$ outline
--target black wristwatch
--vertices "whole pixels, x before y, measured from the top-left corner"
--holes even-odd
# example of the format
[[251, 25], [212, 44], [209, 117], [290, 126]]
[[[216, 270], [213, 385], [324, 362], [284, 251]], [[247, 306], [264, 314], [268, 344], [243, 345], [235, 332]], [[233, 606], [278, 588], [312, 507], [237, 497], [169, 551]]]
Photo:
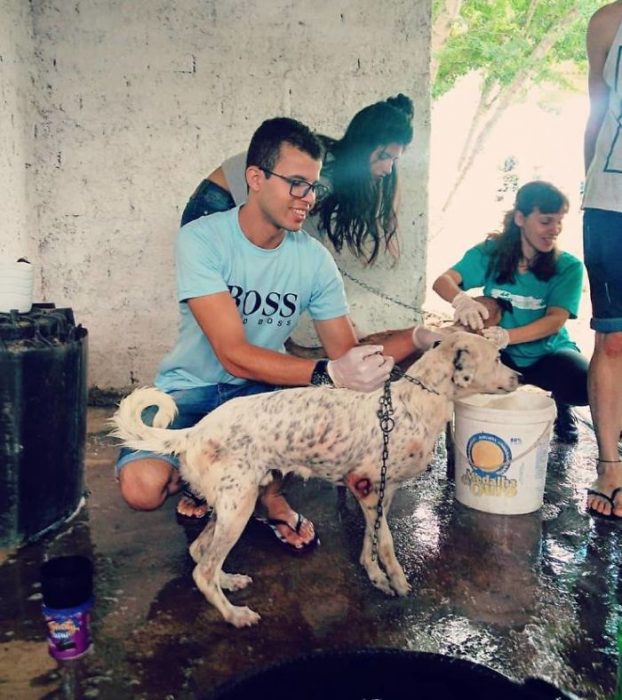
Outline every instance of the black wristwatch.
[[316, 364], [312, 373], [310, 384], [314, 386], [335, 386], [328, 372], [327, 367], [329, 361], [326, 359], [321, 359]]

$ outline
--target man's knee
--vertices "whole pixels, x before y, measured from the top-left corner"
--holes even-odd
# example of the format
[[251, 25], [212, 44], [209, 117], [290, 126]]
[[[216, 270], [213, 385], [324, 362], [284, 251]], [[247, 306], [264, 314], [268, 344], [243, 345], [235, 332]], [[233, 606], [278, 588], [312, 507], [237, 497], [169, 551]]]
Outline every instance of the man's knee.
[[130, 462], [123, 467], [119, 475], [120, 488], [122, 496], [128, 505], [137, 510], [153, 510], [161, 506], [167, 498], [171, 484], [179, 480], [178, 472], [170, 463], [163, 460], [151, 459], [145, 459]]

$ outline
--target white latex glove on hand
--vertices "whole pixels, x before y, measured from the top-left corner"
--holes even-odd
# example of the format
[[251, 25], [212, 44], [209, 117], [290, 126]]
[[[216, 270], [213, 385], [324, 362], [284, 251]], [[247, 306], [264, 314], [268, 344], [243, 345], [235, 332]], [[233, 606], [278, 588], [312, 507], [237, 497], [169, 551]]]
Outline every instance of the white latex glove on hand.
[[361, 345], [351, 349], [337, 360], [329, 360], [326, 369], [335, 386], [339, 388], [347, 388], [362, 392], [371, 392], [381, 387], [388, 378], [395, 362], [392, 357], [382, 355], [383, 346], [375, 345]]
[[481, 335], [495, 344], [500, 350], [506, 348], [509, 343], [509, 334], [507, 330], [498, 326], [492, 326], [482, 331]]
[[482, 330], [484, 327], [484, 320], [488, 319], [489, 315], [488, 309], [482, 304], [476, 301], [469, 295], [464, 292], [459, 292], [450, 303], [455, 310], [454, 317], [454, 322], [457, 322], [474, 330]]

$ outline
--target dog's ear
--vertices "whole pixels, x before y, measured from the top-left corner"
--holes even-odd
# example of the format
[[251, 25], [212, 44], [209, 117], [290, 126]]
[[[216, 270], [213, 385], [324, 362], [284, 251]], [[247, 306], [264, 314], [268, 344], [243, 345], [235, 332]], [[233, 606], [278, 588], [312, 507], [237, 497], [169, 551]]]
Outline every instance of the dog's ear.
[[456, 348], [453, 361], [454, 371], [452, 377], [452, 382], [459, 388], [466, 388], [471, 382], [475, 373], [476, 367], [476, 362], [473, 353], [465, 346]]

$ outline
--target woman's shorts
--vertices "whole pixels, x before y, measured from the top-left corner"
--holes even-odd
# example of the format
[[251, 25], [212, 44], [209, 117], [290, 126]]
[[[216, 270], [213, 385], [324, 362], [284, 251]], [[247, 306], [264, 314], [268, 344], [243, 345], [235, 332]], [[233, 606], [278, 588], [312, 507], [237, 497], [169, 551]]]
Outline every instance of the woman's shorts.
[[592, 310], [591, 328], [600, 333], [622, 332], [622, 213], [595, 209], [585, 209], [583, 219], [584, 257], [589, 279]]
[[[248, 381], [241, 385], [227, 384], [220, 384], [168, 392], [170, 396], [174, 399], [178, 409], [177, 415], [168, 427], [172, 429], [179, 429], [191, 427], [216, 408], [233, 398], [252, 395], [276, 390], [278, 387], [260, 382]], [[123, 447], [120, 451], [115, 468], [117, 477], [124, 466], [130, 462], [142, 459], [156, 458], [167, 462], [175, 468], [179, 468], [179, 461], [174, 455], [156, 453], [148, 451], [138, 451]], [[157, 410], [155, 406], [143, 410], [142, 419], [146, 424], [151, 425]], [[251, 415], [248, 420], [253, 420]]]

